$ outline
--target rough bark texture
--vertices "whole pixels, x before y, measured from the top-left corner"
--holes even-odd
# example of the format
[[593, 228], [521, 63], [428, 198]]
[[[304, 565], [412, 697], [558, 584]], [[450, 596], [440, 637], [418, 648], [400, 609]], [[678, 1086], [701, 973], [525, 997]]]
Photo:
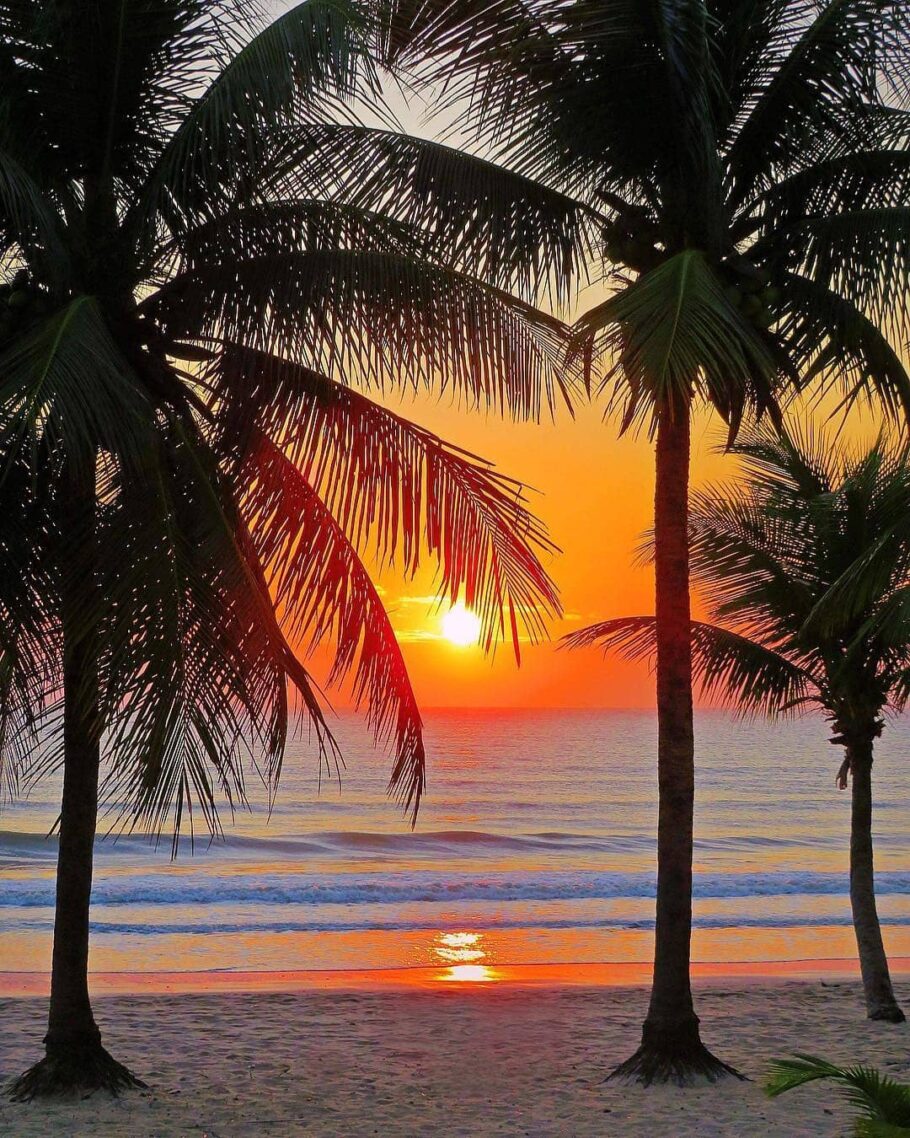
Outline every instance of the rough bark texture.
[[[98, 704], [96, 644], [84, 616], [91, 601], [91, 558], [94, 479], [71, 477], [70, 490], [61, 512], [70, 541], [64, 543], [62, 561], [70, 554], [70, 565], [65, 565], [61, 590], [61, 617], [63, 629], [64, 773], [60, 822], [50, 1006], [45, 1057], [11, 1085], [11, 1096], [18, 1100], [65, 1093], [87, 1094], [100, 1089], [115, 1091], [141, 1084], [102, 1047], [100, 1033], [93, 1016], [88, 987], [89, 915], [98, 796], [100, 744], [97, 722]], [[84, 565], [76, 553], [89, 554]]]
[[872, 1019], [896, 1023], [903, 1022], [905, 1017], [894, 996], [877, 910], [875, 895], [872, 826], [872, 781], [873, 741], [864, 739], [847, 743], [847, 756], [852, 774], [852, 807], [850, 845], [850, 897], [868, 1017]]
[[694, 757], [688, 539], [688, 491], [690, 431], [688, 411], [678, 410], [674, 416], [664, 412], [658, 421], [655, 508], [657, 679], [659, 803], [657, 892], [654, 971], [650, 1003], [639, 1050], [610, 1076], [642, 1082], [688, 1082], [706, 1079], [713, 1081], [734, 1071], [711, 1055], [701, 1043], [690, 983], [694, 785]]

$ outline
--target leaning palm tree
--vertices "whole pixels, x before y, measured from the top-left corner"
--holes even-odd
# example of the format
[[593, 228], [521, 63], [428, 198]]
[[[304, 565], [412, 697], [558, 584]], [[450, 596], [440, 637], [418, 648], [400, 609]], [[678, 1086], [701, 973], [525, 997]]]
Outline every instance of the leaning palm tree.
[[[694, 773], [687, 512], [691, 412], [707, 404], [723, 417], [733, 438], [745, 413], [777, 415], [781, 393], [819, 379], [842, 383], [848, 401], [871, 391], [890, 413], [910, 410], [910, 380], [893, 347], [906, 317], [910, 115], [907, 111], [910, 13], [904, 0], [596, 0], [420, 0], [375, 0], [382, 16], [381, 58], [458, 114], [454, 124], [477, 156], [356, 125], [312, 137], [312, 152], [360, 205], [382, 201], [404, 221], [431, 221], [439, 234], [483, 235], [482, 266], [505, 282], [564, 301], [585, 276], [608, 284], [610, 295], [576, 322], [573, 352], [621, 414], [623, 430], [643, 425], [656, 440], [657, 693], [659, 786], [657, 921], [653, 988], [640, 1049], [616, 1074], [643, 1080], [715, 1078], [729, 1070], [702, 1046], [689, 981]], [[345, 165], [343, 142], [357, 155]]]
[[[910, 474], [906, 448], [894, 449], [880, 441], [867, 451], [853, 453], [821, 435], [755, 433], [733, 448], [744, 464], [747, 479], [743, 488], [698, 494], [689, 517], [693, 570], [709, 601], [711, 621], [692, 624], [695, 671], [707, 691], [748, 712], [778, 716], [799, 709], [821, 709], [845, 755], [836, 780], [842, 790], [852, 778], [852, 812], [850, 838], [850, 897], [868, 1015], [871, 1019], [902, 1023], [905, 1018], [894, 997], [876, 906], [873, 865], [872, 774], [874, 741], [882, 734], [887, 712], [902, 712], [910, 695], [910, 537]], [[604, 622], [570, 636], [573, 646], [595, 643], [637, 659], [654, 651], [655, 619], [629, 618]]]
[[898, 1138], [902, 1135], [910, 1135], [910, 1086], [898, 1082], [865, 1065], [840, 1067], [813, 1056], [798, 1054], [791, 1059], [774, 1061], [765, 1089], [769, 1097], [776, 1097], [798, 1087], [822, 1080], [830, 1080], [839, 1085], [848, 1101], [859, 1112], [852, 1131], [856, 1138]]
[[502, 636], [536, 635], [558, 598], [537, 556], [548, 542], [513, 482], [353, 389], [349, 383], [446, 382], [468, 399], [532, 415], [555, 390], [552, 372], [562, 326], [463, 270], [452, 238], [320, 195], [301, 155], [299, 130], [341, 110], [358, 80], [371, 84], [361, 18], [341, 0], [303, 0], [270, 24], [242, 0], [0, 0], [0, 539], [0, 751], [8, 787], [57, 767], [63, 774], [50, 1013], [44, 1058], [12, 1087], [20, 1099], [72, 1088], [124, 1087], [136, 1079], [103, 1048], [88, 991], [89, 904], [99, 800], [122, 812], [123, 825], [153, 831], [219, 827], [217, 800], [245, 801], [245, 769], [252, 763], [275, 791], [292, 710], [309, 718], [321, 763], [337, 761], [337, 751], [299, 649], [334, 641], [333, 681], [348, 676], [377, 733], [394, 751], [391, 791], [415, 814], [425, 783], [421, 718], [395, 635], [362, 559], [369, 552], [413, 572], [427, 551], [440, 561], [442, 593], [464, 598], [482, 616], [486, 647]]

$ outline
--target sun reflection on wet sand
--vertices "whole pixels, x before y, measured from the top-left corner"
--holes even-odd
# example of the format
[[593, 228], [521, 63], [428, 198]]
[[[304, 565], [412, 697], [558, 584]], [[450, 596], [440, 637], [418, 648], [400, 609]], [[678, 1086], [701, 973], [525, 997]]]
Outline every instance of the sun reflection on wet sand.
[[499, 971], [484, 962], [488, 956], [481, 934], [468, 932], [438, 933], [431, 949], [432, 954], [446, 966], [435, 978], [439, 981], [469, 983], [488, 983], [499, 979]]

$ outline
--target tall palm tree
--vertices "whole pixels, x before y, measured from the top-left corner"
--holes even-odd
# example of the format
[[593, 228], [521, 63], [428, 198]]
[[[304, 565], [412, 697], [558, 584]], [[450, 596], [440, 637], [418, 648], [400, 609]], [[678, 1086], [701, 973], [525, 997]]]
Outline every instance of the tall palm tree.
[[[848, 401], [869, 390], [890, 413], [910, 410], [910, 380], [892, 345], [906, 317], [908, 197], [910, 190], [907, 95], [910, 13], [904, 0], [499, 0], [376, 0], [383, 14], [382, 59], [459, 111], [456, 128], [486, 160], [373, 132], [370, 175], [352, 178], [352, 201], [387, 200], [403, 220], [436, 218], [439, 233], [483, 234], [486, 269], [530, 292], [550, 286], [556, 299], [569, 297], [585, 265], [611, 294], [577, 320], [573, 348], [594, 382], [610, 391], [625, 429], [643, 425], [656, 439], [656, 571], [659, 809], [657, 915], [654, 981], [640, 1049], [616, 1074], [643, 1080], [714, 1078], [729, 1070], [702, 1046], [690, 988], [691, 873], [694, 780], [687, 527], [691, 410], [705, 404], [720, 412], [734, 438], [746, 412], [775, 414], [783, 387], [798, 388], [815, 379], [842, 383]], [[365, 131], [351, 126], [348, 139], [363, 143]]]
[[558, 599], [537, 555], [548, 544], [515, 483], [347, 386], [396, 381], [448, 383], [465, 398], [532, 416], [556, 390], [551, 373], [563, 328], [461, 269], [453, 240], [383, 214], [325, 198], [301, 156], [299, 131], [342, 109], [359, 79], [371, 84], [360, 15], [343, 0], [302, 0], [276, 20], [252, 19], [245, 0], [0, 0], [0, 586], [0, 751], [8, 785], [63, 767], [51, 998], [45, 1057], [13, 1086], [16, 1097], [134, 1084], [135, 1078], [103, 1049], [88, 992], [89, 904], [99, 797], [121, 807], [131, 828], [219, 827], [216, 800], [243, 801], [248, 760], [275, 790], [294, 699], [311, 724], [321, 762], [338, 759], [319, 699], [297, 649], [334, 641], [333, 681], [348, 676], [377, 733], [395, 752], [390, 788], [414, 814], [425, 783], [421, 719], [395, 636], [361, 556], [371, 551], [413, 573], [426, 550], [440, 562], [442, 592], [464, 598], [482, 616], [484, 645], [525, 628], [534, 636]]
[[[692, 624], [695, 671], [707, 690], [751, 713], [779, 716], [800, 708], [820, 708], [831, 726], [833, 742], [846, 754], [836, 779], [842, 790], [852, 778], [850, 850], [850, 899], [869, 1019], [902, 1022], [905, 1018], [894, 996], [876, 908], [873, 867], [872, 774], [874, 741], [882, 734], [887, 712], [902, 712], [910, 695], [910, 536], [910, 474], [906, 449], [895, 450], [880, 442], [862, 454], [839, 449], [823, 436], [756, 433], [733, 449], [742, 459], [748, 479], [742, 489], [698, 494], [690, 516], [693, 570], [711, 606], [711, 621]], [[573, 645], [599, 643], [636, 659], [654, 650], [654, 618], [626, 618], [592, 626], [568, 638]]]

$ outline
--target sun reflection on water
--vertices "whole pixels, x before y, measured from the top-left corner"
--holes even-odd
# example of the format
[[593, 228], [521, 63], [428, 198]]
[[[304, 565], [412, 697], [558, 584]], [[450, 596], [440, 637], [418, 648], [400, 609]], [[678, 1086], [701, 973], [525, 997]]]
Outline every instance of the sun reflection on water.
[[499, 979], [499, 972], [484, 961], [488, 960], [488, 953], [481, 934], [469, 932], [447, 932], [438, 934], [431, 947], [431, 952], [436, 959], [445, 966], [442, 972], [435, 978], [442, 981], [468, 983], [488, 983]]

